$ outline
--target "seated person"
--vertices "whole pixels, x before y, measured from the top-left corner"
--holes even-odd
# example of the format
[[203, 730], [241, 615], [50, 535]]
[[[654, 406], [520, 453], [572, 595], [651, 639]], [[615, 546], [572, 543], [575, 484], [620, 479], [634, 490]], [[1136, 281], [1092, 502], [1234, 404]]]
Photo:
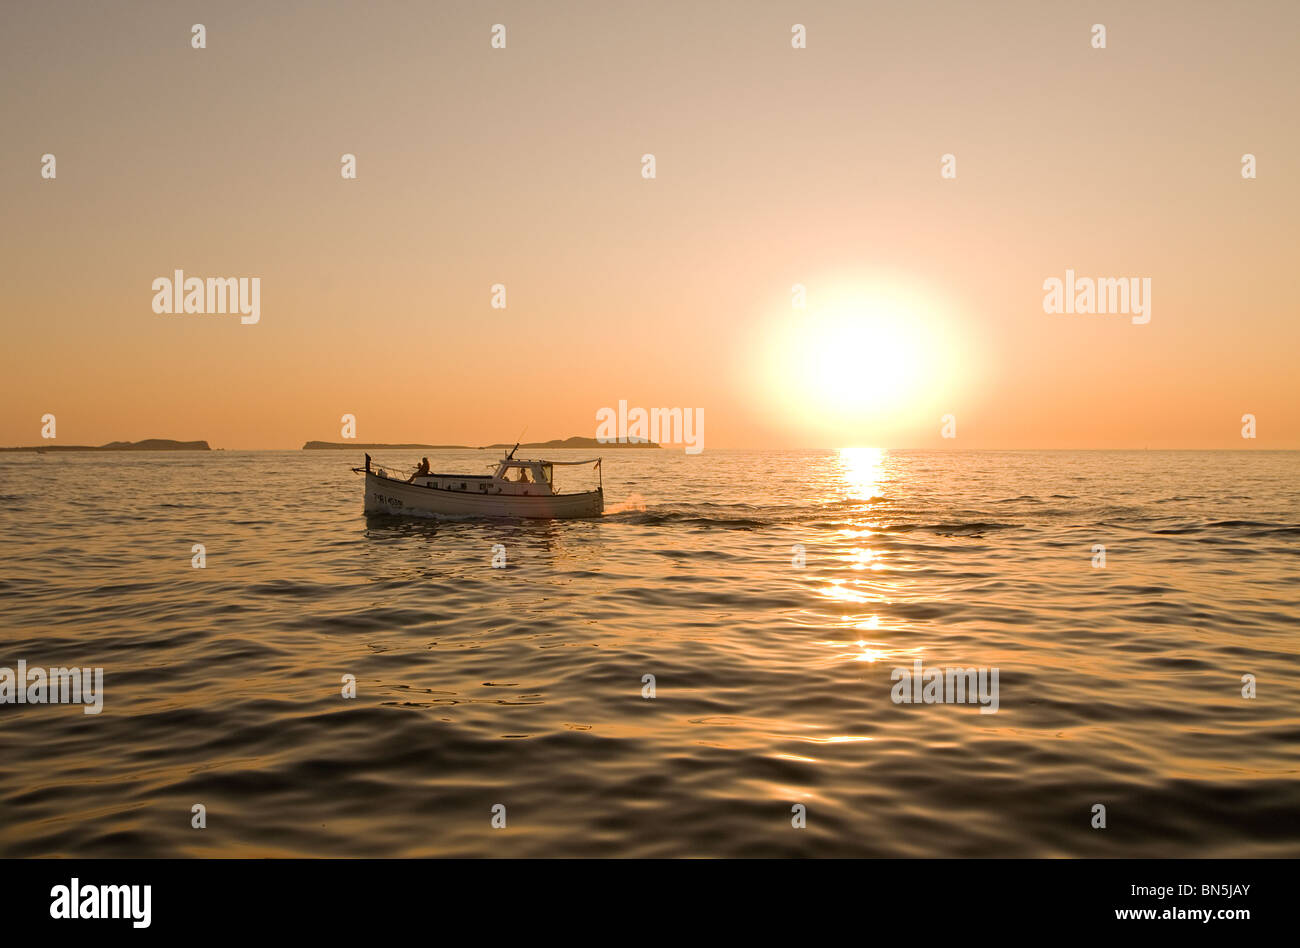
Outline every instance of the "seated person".
[[416, 477], [423, 476], [430, 474], [430, 466], [427, 457], [424, 457], [414, 474], [408, 478], [408, 483], [412, 482]]
[[529, 483], [529, 477], [528, 479], [527, 469], [523, 468], [519, 468], [519, 474], [515, 481], [518, 483]]

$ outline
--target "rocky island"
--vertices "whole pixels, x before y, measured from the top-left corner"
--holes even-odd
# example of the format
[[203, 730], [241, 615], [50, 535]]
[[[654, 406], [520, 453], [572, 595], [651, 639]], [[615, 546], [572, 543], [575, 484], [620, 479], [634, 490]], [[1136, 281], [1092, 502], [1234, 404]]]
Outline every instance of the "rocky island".
[[134, 442], [117, 441], [98, 446], [78, 445], [63, 445], [54, 443], [32, 446], [2, 447], [0, 451], [38, 452], [59, 451], [211, 451], [210, 445], [205, 441], [179, 441], [167, 439], [148, 439]]

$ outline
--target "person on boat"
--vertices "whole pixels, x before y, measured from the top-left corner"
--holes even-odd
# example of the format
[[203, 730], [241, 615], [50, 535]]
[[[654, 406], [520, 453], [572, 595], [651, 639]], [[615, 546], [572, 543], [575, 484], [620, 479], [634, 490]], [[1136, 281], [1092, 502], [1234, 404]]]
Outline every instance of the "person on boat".
[[529, 479], [527, 473], [527, 469], [521, 467], [519, 470], [519, 474], [515, 481], [518, 483], [529, 483]]
[[414, 474], [408, 479], [408, 483], [413, 482], [416, 477], [423, 476], [430, 474], [430, 466], [427, 457], [424, 457]]

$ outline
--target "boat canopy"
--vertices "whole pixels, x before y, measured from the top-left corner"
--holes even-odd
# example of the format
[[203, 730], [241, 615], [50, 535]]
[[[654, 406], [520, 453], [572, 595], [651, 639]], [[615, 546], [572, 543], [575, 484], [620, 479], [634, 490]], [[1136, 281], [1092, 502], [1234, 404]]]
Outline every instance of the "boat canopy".
[[557, 461], [534, 459], [515, 459], [512, 451], [496, 463], [494, 478], [501, 480], [509, 480], [509, 471], [520, 471], [516, 482], [523, 483], [528, 481], [528, 474], [532, 473], [532, 483], [553, 485], [553, 466], [571, 466], [592, 465], [601, 478], [600, 490], [603, 489], [603, 470], [600, 457], [581, 460], [565, 460]]

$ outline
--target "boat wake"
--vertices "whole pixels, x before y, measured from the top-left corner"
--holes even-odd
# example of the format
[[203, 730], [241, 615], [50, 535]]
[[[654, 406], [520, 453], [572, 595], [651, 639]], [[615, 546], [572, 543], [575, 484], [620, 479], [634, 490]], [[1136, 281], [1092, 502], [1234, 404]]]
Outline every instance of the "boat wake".
[[638, 493], [634, 493], [628, 497], [626, 501], [606, 508], [604, 512], [605, 517], [630, 512], [644, 513], [647, 509], [644, 497]]

